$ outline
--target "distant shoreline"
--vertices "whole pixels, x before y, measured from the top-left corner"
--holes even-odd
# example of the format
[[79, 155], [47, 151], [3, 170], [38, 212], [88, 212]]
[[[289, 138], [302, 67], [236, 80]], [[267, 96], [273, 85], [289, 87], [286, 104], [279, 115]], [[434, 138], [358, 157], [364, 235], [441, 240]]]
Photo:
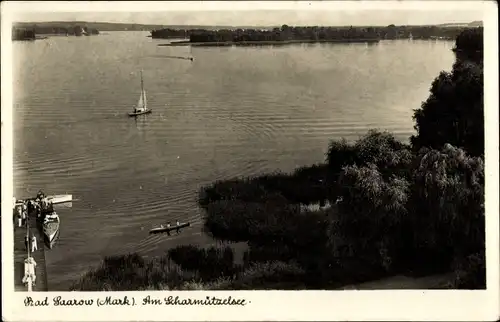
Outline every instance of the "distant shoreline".
[[318, 43], [378, 43], [381, 39], [343, 39], [339, 40], [298, 40], [276, 41], [250, 41], [228, 42], [201, 42], [179, 41], [168, 43], [162, 44], [158, 44], [158, 46], [180, 46], [215, 47], [234, 46], [257, 45], [277, 45], [296, 44], [307, 43], [311, 44]]
[[38, 35], [34, 38], [15, 38], [11, 40], [14, 41], [29, 41], [42, 40], [47, 39], [50, 37], [44, 36], [38, 36]]

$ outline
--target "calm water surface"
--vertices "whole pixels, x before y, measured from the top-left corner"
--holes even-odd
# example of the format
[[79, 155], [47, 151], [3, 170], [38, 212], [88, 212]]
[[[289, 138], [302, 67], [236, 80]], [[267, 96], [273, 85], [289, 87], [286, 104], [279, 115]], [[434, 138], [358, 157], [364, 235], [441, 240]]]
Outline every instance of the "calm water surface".
[[[376, 45], [356, 44], [337, 44], [220, 48], [158, 47], [164, 41], [147, 38], [145, 32], [117, 32], [93, 37], [56, 37], [30, 43], [15, 42], [14, 129], [15, 133], [14, 184], [16, 197], [34, 196], [40, 188], [49, 194], [72, 193], [78, 200], [71, 209], [60, 210], [62, 221], [61, 236], [55, 248], [47, 252], [50, 290], [67, 290], [73, 280], [100, 262], [103, 256], [137, 251], [146, 256], [155, 256], [180, 243], [205, 243], [209, 240], [200, 231], [202, 220], [196, 202], [199, 187], [218, 179], [258, 174], [279, 169], [286, 170], [323, 161], [329, 140], [342, 137], [355, 138], [372, 128], [388, 129], [404, 140], [413, 133], [412, 110], [427, 98], [431, 82], [441, 70], [450, 70], [453, 63], [452, 42], [384, 41]], [[176, 219], [192, 221], [193, 226], [178, 236], [149, 236], [148, 231], [152, 226]], [[136, 121], [125, 115], [140, 98], [140, 69], [143, 69], [149, 105], [155, 112]], [[194, 57], [194, 61], [169, 58], [165, 56]]]

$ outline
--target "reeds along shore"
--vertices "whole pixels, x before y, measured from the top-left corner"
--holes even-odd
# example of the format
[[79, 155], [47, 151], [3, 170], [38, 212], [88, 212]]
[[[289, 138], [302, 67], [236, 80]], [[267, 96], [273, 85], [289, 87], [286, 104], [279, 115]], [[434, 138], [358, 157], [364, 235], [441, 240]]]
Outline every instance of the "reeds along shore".
[[[166, 255], [148, 262], [136, 254], [105, 259], [101, 266], [89, 272], [73, 285], [73, 289], [86, 291], [156, 289], [332, 289], [394, 275], [422, 276], [453, 273], [444, 288], [485, 289], [484, 154], [482, 29], [464, 30], [456, 39], [456, 51], [461, 53], [450, 72], [441, 72], [432, 84], [429, 98], [414, 113], [416, 135], [410, 138], [410, 144], [398, 141], [391, 133], [373, 130], [356, 141], [335, 140], [331, 142], [324, 163], [298, 169], [292, 174], [279, 173], [216, 182], [200, 190], [199, 205], [206, 212], [204, 228], [207, 233], [226, 246], [204, 248], [188, 245], [165, 250]], [[305, 209], [299, 205], [317, 203], [325, 206], [315, 210]]]

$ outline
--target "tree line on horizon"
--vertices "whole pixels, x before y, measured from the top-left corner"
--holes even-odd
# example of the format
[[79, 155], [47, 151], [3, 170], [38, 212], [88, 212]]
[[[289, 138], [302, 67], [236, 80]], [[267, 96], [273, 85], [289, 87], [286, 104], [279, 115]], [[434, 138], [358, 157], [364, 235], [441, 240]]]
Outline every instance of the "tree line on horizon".
[[[136, 254], [108, 257], [96, 268], [83, 275], [70, 289], [82, 291], [176, 289], [332, 289], [394, 275], [424, 276], [452, 272], [452, 277], [443, 288], [482, 289], [486, 287], [485, 263], [484, 116], [483, 32], [481, 28], [463, 30], [456, 38], [455, 46], [456, 60], [450, 72], [441, 72], [431, 84], [429, 98], [414, 110], [415, 134], [406, 143], [398, 140], [388, 131], [372, 130], [352, 143], [342, 139], [330, 142], [324, 163], [299, 168], [292, 173], [273, 173], [255, 177], [218, 181], [200, 190], [199, 205], [205, 211], [204, 230], [225, 247], [204, 247], [185, 245], [169, 249], [164, 255], [149, 261]], [[246, 243], [248, 247], [241, 262], [236, 262], [232, 243]], [[304, 210], [300, 205], [317, 203], [324, 207], [316, 210]]]
[[40, 25], [35, 25], [19, 26], [13, 26], [12, 31], [12, 40], [34, 40], [37, 38], [36, 35], [48, 35], [52, 34], [57, 35], [69, 35], [73, 36], [92, 35], [98, 35], [100, 30], [83, 25], [60, 26]]
[[296, 40], [319, 41], [349, 39], [409, 39], [409, 38], [426, 40], [433, 39], [440, 39], [453, 40], [468, 27], [459, 26], [451, 27], [429, 26], [397, 26], [391, 25], [384, 27], [358, 27], [354, 26], [338, 27], [308, 26], [304, 27], [300, 26], [291, 26], [285, 25], [271, 29], [259, 28], [247, 28], [225, 29], [227, 28], [213, 30], [201, 29], [177, 29], [169, 28], [159, 29], [151, 31], [152, 38], [182, 38], [189, 39], [192, 43], [203, 42], [233, 42], [256, 41], [277, 41]]

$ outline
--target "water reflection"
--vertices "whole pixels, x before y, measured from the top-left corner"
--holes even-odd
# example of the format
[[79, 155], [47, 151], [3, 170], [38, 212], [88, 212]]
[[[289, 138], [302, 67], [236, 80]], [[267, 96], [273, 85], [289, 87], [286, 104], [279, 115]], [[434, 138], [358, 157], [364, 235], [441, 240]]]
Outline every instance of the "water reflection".
[[147, 123], [146, 123], [148, 115], [139, 115], [135, 117], [134, 118], [134, 122], [139, 134], [139, 135], [143, 136], [146, 132], [146, 127]]

